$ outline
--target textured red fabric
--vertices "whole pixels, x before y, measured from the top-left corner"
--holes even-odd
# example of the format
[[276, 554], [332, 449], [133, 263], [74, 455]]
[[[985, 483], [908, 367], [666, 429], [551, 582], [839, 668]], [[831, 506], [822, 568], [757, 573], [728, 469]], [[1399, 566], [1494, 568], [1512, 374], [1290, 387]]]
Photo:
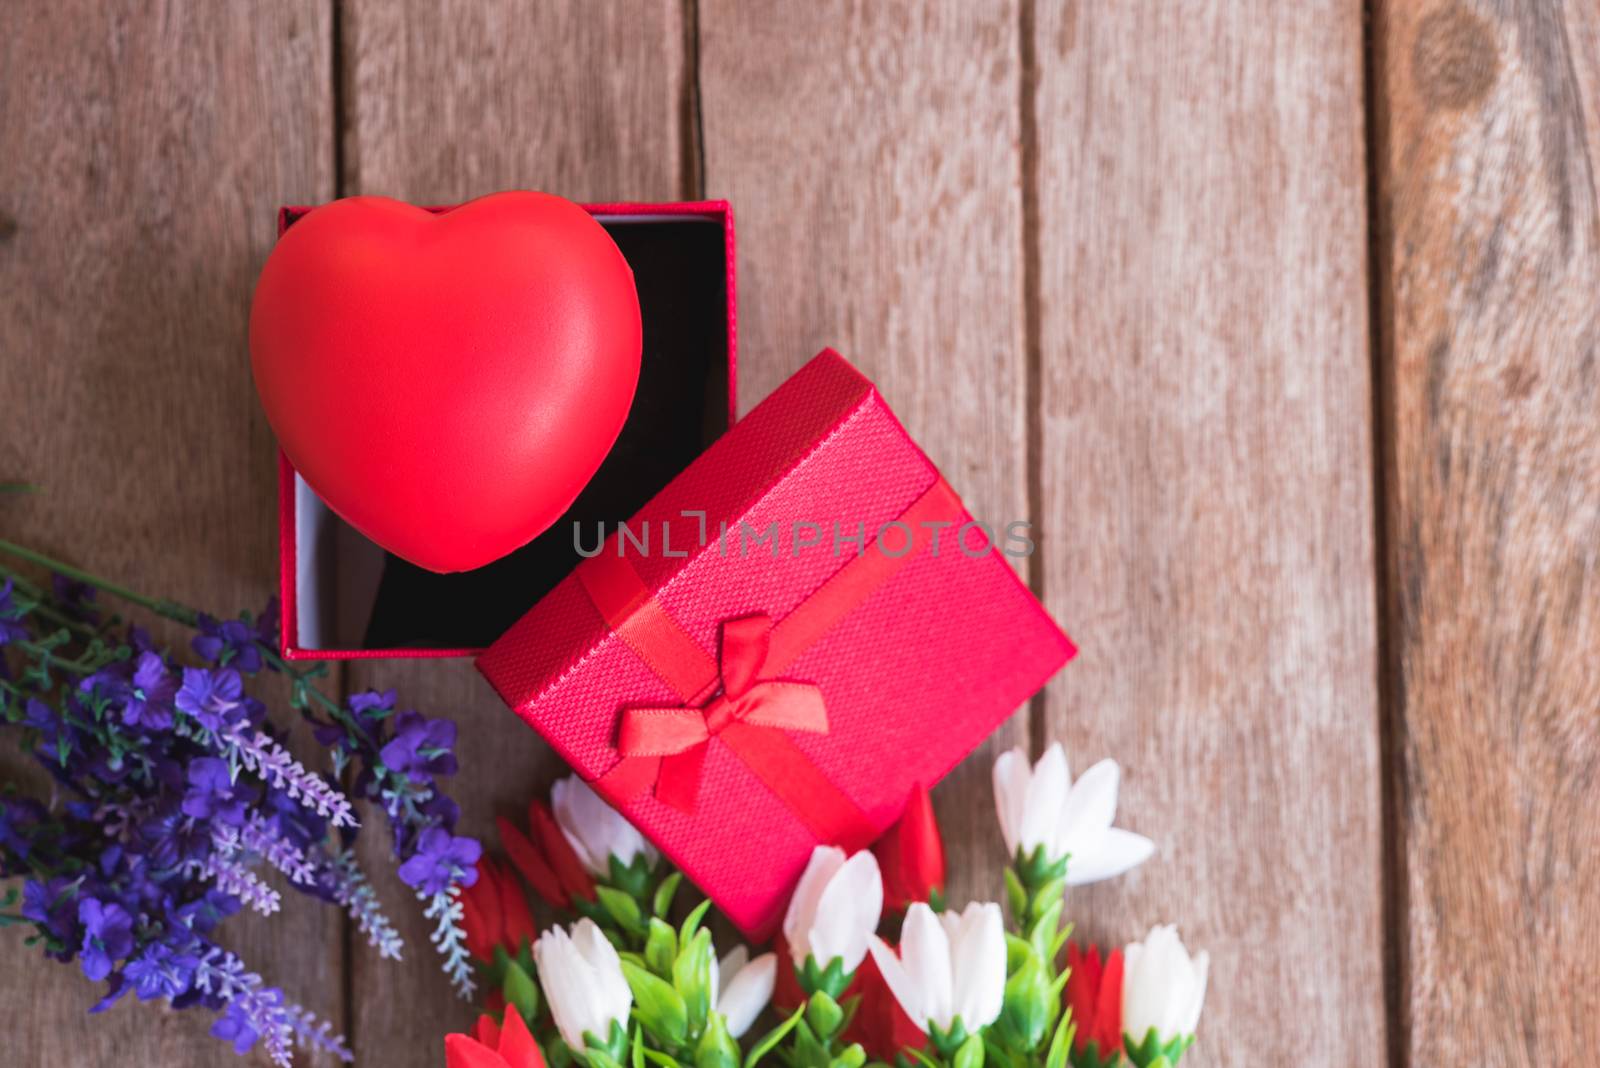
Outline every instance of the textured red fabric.
[[[649, 522], [650, 553], [614, 537], [602, 552], [624, 551], [656, 607], [713, 663], [723, 621], [759, 613], [770, 615], [779, 631], [794, 610], [862, 553], [882, 553], [874, 535], [935, 486], [940, 474], [905, 432], [871, 384], [835, 353], [824, 352], [783, 385], [647, 504], [629, 524], [636, 540]], [[821, 687], [830, 731], [786, 736], [820, 774], [842, 789], [879, 835], [899, 816], [916, 784], [934, 784], [1068, 660], [1075, 650], [996, 550], [973, 556], [957, 548], [955, 526], [907, 557], [861, 601], [790, 648], [781, 675]], [[548, 594], [478, 660], [479, 668], [509, 706], [544, 735], [583, 777], [602, 783], [609, 798], [754, 940], [770, 934], [818, 837], [720, 738], [705, 748], [696, 808], [687, 814], [629, 783], [604, 778], [624, 760], [616, 748], [620, 716], [630, 706], [681, 704], [686, 700], [611, 626], [575, 576]], [[797, 521], [815, 525], [823, 544], [797, 550], [788, 541]], [[755, 540], [775, 522], [782, 536], [773, 547]], [[661, 552], [662, 522], [670, 522], [674, 556]], [[883, 544], [898, 549], [904, 534], [888, 527]], [[982, 538], [968, 530], [969, 551], [982, 550]], [[701, 512], [707, 539], [697, 545]]]

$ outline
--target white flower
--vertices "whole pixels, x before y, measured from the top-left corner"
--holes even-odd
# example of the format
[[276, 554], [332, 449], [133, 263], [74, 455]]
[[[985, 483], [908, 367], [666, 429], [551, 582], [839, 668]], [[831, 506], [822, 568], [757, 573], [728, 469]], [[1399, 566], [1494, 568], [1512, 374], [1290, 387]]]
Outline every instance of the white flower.
[[633, 999], [616, 950], [591, 920], [582, 918], [570, 930], [554, 926], [540, 935], [532, 948], [541, 984], [560, 1035], [573, 1050], [585, 1049], [584, 1033], [590, 1033], [603, 1042], [609, 1037], [613, 1021], [625, 1027]]
[[643, 854], [652, 867], [658, 858], [657, 851], [628, 820], [605, 802], [585, 783], [573, 775], [556, 781], [551, 791], [554, 818], [583, 865], [594, 876], [604, 878], [610, 875], [608, 856], [614, 856], [625, 866], [631, 863], [636, 855]]
[[1120, 875], [1148, 859], [1154, 851], [1154, 843], [1144, 836], [1111, 826], [1116, 810], [1120, 769], [1110, 758], [1093, 765], [1073, 784], [1061, 744], [1053, 743], [1032, 769], [1020, 748], [1003, 753], [994, 764], [993, 777], [997, 814], [1009, 855], [1015, 857], [1020, 849], [1028, 857], [1041, 845], [1051, 860], [1069, 857], [1066, 882], [1070, 885], [1081, 885]]
[[993, 903], [972, 903], [959, 915], [947, 912], [937, 916], [926, 904], [916, 903], [909, 908], [902, 930], [899, 956], [876, 935], [870, 942], [873, 958], [887, 985], [908, 1017], [926, 1033], [933, 1024], [947, 1034], [958, 1017], [970, 1034], [992, 1023], [1001, 1013], [1006, 979], [1007, 951], [1000, 907]]
[[[766, 952], [750, 960], [747, 947], [740, 945], [723, 957], [720, 962], [712, 961], [710, 992], [714, 1008], [725, 1017], [728, 1033], [734, 1038], [739, 1038], [746, 1032], [771, 999], [775, 988], [777, 961], [775, 953]], [[727, 977], [726, 985], [722, 984], [722, 977]]]
[[783, 934], [796, 963], [801, 965], [809, 955], [824, 970], [835, 957], [841, 959], [845, 973], [854, 972], [867, 953], [867, 940], [876, 929], [882, 909], [883, 893], [880, 869], [871, 851], [858, 852], [847, 860], [841, 848], [817, 845], [794, 891], [783, 925]]
[[1191, 960], [1173, 925], [1155, 926], [1143, 942], [1130, 943], [1124, 950], [1123, 1030], [1137, 1044], [1142, 1043], [1150, 1029], [1154, 1028], [1162, 1044], [1194, 1033], [1201, 1011], [1206, 990], [1209, 962], [1208, 952], [1202, 951]]

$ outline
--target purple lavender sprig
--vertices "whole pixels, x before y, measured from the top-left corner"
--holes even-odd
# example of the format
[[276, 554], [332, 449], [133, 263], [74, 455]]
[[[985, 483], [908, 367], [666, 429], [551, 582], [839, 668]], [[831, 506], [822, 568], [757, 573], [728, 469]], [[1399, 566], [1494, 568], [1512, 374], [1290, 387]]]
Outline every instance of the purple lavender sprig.
[[253, 812], [236, 835], [238, 846], [241, 850], [254, 854], [282, 873], [293, 883], [309, 886], [315, 882], [316, 866], [297, 843], [279, 834], [268, 820]]
[[[383, 956], [399, 957], [401, 943], [347, 849], [357, 829], [349, 797], [290, 756], [264, 705], [249, 694], [246, 679], [264, 669], [290, 677], [293, 707], [304, 714], [339, 768], [350, 768], [354, 795], [375, 802], [390, 822], [400, 877], [422, 895], [446, 969], [460, 989], [466, 969], [457, 893], [476, 877], [477, 842], [453, 834], [459, 812], [439, 784], [456, 769], [453, 724], [394, 709], [394, 694], [356, 694], [343, 706], [312, 684], [319, 672], [286, 665], [272, 644], [276, 611], [219, 621], [169, 601], [151, 599], [0, 541], [0, 550], [61, 572], [46, 588], [0, 566], [0, 717], [55, 782], [50, 804], [0, 790], [0, 876], [24, 875], [20, 894], [0, 902], [0, 923], [31, 926], [31, 943], [107, 987], [97, 1011], [132, 991], [141, 1000], [164, 998], [177, 1008], [200, 1004], [219, 1014], [212, 1032], [242, 1051], [260, 1045], [276, 1063], [287, 1063], [295, 1044], [349, 1058], [343, 1039], [209, 941], [216, 925], [245, 906], [273, 912], [282, 895], [263, 875], [344, 907]], [[95, 590], [131, 602], [197, 630], [191, 647], [206, 663], [187, 666], [95, 601]], [[334, 829], [345, 839], [337, 853], [329, 844]]]
[[193, 982], [194, 989], [221, 1001], [225, 1011], [212, 1028], [212, 1035], [232, 1043], [237, 1053], [246, 1053], [259, 1041], [274, 1064], [286, 1067], [292, 1064], [291, 1046], [294, 1040], [295, 1028], [281, 990], [266, 986], [259, 974], [248, 971], [234, 955], [213, 947], [197, 963]]
[[281, 906], [281, 894], [269, 886], [250, 868], [233, 857], [215, 851], [211, 856], [199, 869], [200, 878], [210, 878], [219, 890], [236, 898], [253, 910], [263, 915], [272, 915], [278, 912]]
[[327, 781], [306, 769], [269, 735], [246, 724], [238, 724], [221, 735], [215, 735], [218, 749], [231, 761], [258, 775], [293, 799], [305, 804], [336, 828], [358, 826], [349, 800]]
[[385, 958], [401, 959], [403, 943], [398, 933], [382, 911], [375, 892], [358, 868], [353, 852], [346, 850], [334, 857], [325, 870], [325, 877], [330, 885], [334, 901], [343, 906], [372, 946]]
[[425, 917], [436, 921], [435, 929], [430, 935], [430, 940], [444, 959], [444, 969], [452, 987], [463, 1000], [471, 1000], [476, 990], [473, 966], [465, 941], [463, 922], [464, 908], [459, 898], [461, 888], [453, 883], [436, 893], [418, 892], [418, 898], [426, 903]]

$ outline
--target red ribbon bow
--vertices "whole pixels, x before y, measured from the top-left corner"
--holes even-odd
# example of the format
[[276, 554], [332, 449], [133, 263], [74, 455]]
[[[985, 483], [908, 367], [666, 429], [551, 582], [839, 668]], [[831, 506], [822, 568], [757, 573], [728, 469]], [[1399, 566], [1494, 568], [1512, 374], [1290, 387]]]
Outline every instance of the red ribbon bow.
[[631, 707], [622, 711], [617, 748], [626, 757], [662, 757], [654, 789], [656, 798], [688, 814], [695, 806], [703, 764], [711, 738], [722, 736], [739, 749], [761, 741], [750, 732], [793, 731], [826, 734], [829, 723], [820, 688], [809, 682], [759, 678], [769, 654], [773, 620], [766, 614], [756, 614], [723, 622], [718, 681], [710, 687], [713, 695], [703, 704], [665, 707]]

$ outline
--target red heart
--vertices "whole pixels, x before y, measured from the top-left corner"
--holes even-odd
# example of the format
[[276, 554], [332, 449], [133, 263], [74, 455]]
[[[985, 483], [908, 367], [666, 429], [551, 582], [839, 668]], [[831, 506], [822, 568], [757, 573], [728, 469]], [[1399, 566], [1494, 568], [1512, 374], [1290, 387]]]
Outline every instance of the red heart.
[[636, 386], [641, 352], [640, 312], [631, 270], [613, 241], [586, 211], [559, 196], [505, 191], [439, 214], [382, 197], [355, 197], [317, 208], [296, 222], [277, 242], [257, 283], [251, 314], [250, 341], [254, 378], [270, 423], [291, 462], [327, 505], [373, 541], [417, 565], [442, 573], [481, 567], [526, 543], [557, 520], [596, 471], [625, 422]]

